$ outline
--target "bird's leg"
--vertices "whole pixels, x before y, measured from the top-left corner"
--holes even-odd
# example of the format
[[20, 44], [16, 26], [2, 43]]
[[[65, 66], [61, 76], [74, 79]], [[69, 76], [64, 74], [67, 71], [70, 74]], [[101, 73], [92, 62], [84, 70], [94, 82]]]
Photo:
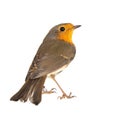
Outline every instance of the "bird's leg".
[[43, 87], [42, 94], [47, 94], [56, 93], [56, 88], [53, 88], [49, 90], [46, 89], [44, 85]]
[[74, 95], [73, 97], [71, 91], [68, 96], [67, 94], [66, 94], [57, 81], [56, 82], [55, 75], [51, 75], [51, 77], [57, 85], [61, 91], [63, 95], [61, 96], [59, 96], [57, 97], [61, 99], [66, 98], [71, 98], [75, 97]]

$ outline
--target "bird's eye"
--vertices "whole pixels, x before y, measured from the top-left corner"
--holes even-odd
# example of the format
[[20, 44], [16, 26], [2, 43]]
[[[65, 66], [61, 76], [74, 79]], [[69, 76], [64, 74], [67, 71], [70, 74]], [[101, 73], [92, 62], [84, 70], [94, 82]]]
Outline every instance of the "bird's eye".
[[60, 27], [60, 31], [65, 31], [65, 27]]

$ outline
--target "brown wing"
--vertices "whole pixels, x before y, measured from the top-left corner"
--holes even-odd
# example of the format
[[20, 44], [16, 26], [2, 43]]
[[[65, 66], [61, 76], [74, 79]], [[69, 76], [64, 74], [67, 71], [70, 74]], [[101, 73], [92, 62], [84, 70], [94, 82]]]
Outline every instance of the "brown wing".
[[70, 61], [74, 58], [75, 52], [75, 46], [65, 42], [62, 40], [51, 40], [49, 41], [43, 42], [39, 49], [38, 50], [37, 54], [36, 55], [28, 72], [26, 79], [33, 79], [38, 78], [45, 75], [49, 74], [57, 70], [58, 69], [59, 69], [65, 65], [70, 63]]

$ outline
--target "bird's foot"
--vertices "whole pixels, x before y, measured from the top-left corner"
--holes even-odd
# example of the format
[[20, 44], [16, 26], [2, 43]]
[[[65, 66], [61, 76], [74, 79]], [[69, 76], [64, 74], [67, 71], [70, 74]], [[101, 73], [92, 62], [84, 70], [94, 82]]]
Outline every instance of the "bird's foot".
[[66, 98], [69, 99], [77, 96], [72, 96], [72, 95], [71, 91], [68, 96], [66, 93], [62, 93], [64, 94], [62, 96], [58, 96], [58, 99], [62, 99]]
[[53, 89], [48, 90], [45, 88], [43, 88], [42, 94], [47, 94], [56, 93], [56, 88], [51, 88]]

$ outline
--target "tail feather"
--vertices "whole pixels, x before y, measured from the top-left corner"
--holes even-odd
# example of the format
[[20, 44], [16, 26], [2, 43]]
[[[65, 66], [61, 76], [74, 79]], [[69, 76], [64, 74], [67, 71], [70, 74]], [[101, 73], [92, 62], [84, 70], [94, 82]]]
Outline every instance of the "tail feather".
[[25, 102], [29, 99], [33, 104], [38, 105], [40, 103], [41, 99], [42, 90], [46, 77], [47, 76], [44, 76], [36, 79], [26, 80], [24, 84], [20, 90], [14, 95], [12, 96], [10, 100], [15, 101], [21, 100], [21, 101]]
[[42, 81], [40, 80], [37, 81], [32, 94], [33, 94], [31, 99], [30, 100], [33, 104], [38, 105], [39, 104], [41, 100], [41, 96], [44, 83], [43, 79]]

